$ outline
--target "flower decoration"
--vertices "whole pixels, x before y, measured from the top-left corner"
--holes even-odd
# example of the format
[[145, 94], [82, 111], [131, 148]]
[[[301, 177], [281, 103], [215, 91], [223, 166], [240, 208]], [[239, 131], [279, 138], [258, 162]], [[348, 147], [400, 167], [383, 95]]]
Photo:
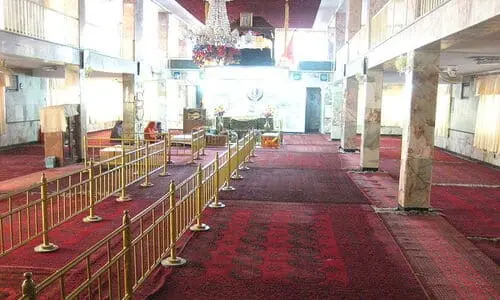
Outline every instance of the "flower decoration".
[[240, 55], [240, 50], [235, 48], [226, 46], [204, 45], [196, 45], [193, 49], [193, 60], [197, 65], [201, 67], [209, 65], [221, 65], [235, 64], [239, 63]]
[[222, 106], [224, 105], [220, 105], [216, 107], [215, 107], [214, 111], [214, 115], [217, 117], [222, 117], [224, 115], [225, 111], [224, 107]]
[[269, 118], [273, 117], [274, 111], [273, 107], [269, 105], [265, 110], [264, 113], [264, 117]]

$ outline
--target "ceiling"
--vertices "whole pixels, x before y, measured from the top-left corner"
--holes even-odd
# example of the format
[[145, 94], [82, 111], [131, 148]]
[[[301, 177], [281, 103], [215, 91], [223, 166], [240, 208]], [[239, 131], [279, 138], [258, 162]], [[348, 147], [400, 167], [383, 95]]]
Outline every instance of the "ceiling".
[[[284, 27], [285, 0], [233, 0], [227, 3], [227, 7], [229, 18], [231, 23], [238, 19], [240, 12], [251, 12], [255, 16], [263, 17], [266, 21], [275, 27], [280, 28]], [[290, 13], [289, 28], [312, 28], [322, 0], [289, 0]], [[204, 23], [204, 0], [178, 0], [176, 1], [198, 19]]]

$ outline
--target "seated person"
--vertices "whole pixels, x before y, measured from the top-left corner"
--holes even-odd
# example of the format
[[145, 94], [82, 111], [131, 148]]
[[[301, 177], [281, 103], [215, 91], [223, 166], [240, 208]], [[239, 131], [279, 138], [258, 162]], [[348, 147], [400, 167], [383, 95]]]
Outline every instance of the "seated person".
[[159, 135], [156, 129], [157, 129], [156, 122], [152, 121], [150, 121], [144, 130], [144, 139], [148, 141], [156, 141], [159, 139]]

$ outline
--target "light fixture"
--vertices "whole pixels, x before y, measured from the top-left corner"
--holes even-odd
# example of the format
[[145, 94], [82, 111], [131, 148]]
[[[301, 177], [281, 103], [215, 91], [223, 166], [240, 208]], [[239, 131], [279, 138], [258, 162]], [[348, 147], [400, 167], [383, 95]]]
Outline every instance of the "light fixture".
[[190, 37], [195, 43], [193, 50], [193, 61], [201, 67], [213, 65], [225, 65], [238, 62], [239, 56], [239, 50], [235, 48], [239, 35], [236, 31], [231, 34], [229, 19], [227, 13], [226, 3], [232, 0], [207, 0], [209, 7], [205, 26], [196, 33], [189, 33]]

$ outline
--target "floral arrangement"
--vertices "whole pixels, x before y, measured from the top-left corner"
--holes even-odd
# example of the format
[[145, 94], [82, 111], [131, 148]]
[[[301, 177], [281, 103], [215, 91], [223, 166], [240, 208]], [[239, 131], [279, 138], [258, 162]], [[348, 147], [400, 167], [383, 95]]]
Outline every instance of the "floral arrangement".
[[224, 115], [225, 111], [224, 107], [222, 106], [224, 105], [220, 105], [216, 107], [215, 107], [214, 111], [214, 115], [217, 117], [222, 117]]
[[273, 107], [269, 105], [265, 110], [264, 113], [264, 117], [267, 118], [271, 118], [273, 116], [274, 112], [274, 111]]
[[208, 65], [219, 65], [221, 64], [226, 65], [231, 64], [235, 64], [239, 63], [240, 55], [240, 50], [232, 47], [223, 46], [207, 45], [196, 45], [193, 49], [193, 60], [198, 66], [202, 67]]

